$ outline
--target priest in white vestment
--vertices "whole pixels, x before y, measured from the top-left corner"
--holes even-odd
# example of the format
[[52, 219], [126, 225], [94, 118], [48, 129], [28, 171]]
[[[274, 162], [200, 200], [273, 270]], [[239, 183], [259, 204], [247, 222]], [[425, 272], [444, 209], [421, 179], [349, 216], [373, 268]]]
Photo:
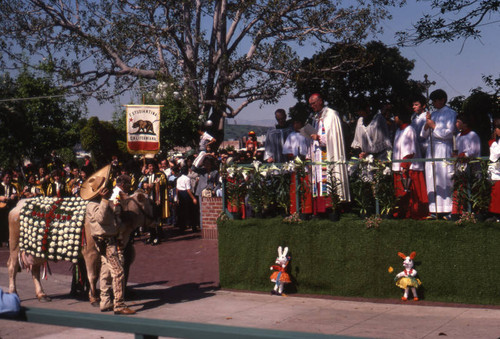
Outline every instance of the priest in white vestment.
[[[309, 104], [315, 114], [312, 118], [312, 124], [317, 133], [311, 135], [313, 142], [311, 148], [311, 160], [314, 162], [337, 162], [332, 165], [334, 175], [338, 183], [337, 190], [341, 201], [350, 202], [350, 196], [349, 183], [343, 133], [340, 118], [338, 112], [325, 106], [323, 100], [320, 95], [316, 93], [310, 96], [309, 100]], [[317, 189], [317, 193], [313, 192], [313, 196], [326, 197], [328, 194], [326, 187], [326, 173], [329, 171], [323, 166], [314, 166], [312, 175], [313, 183], [313, 189]], [[317, 212], [324, 212], [321, 202], [319, 202]]]
[[[422, 129], [420, 135], [428, 139], [428, 146], [426, 154], [426, 159], [439, 158], [450, 158], [452, 154], [453, 140], [457, 113], [452, 109], [446, 105], [447, 99], [447, 95], [445, 91], [439, 89], [432, 92], [430, 96], [435, 110], [432, 114], [428, 114], [426, 123]], [[450, 214], [452, 210], [452, 202], [453, 184], [451, 179], [453, 166], [444, 161], [427, 161], [425, 166], [426, 184], [428, 194], [430, 217], [435, 218], [440, 217], [436, 214]]]

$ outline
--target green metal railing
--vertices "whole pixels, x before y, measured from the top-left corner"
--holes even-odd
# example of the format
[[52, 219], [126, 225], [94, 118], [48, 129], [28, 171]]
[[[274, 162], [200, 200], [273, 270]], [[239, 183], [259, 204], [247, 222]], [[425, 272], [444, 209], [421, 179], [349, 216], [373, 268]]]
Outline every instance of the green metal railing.
[[[451, 158], [415, 158], [411, 159], [389, 160], [383, 161], [388, 164], [393, 163], [419, 162], [443, 162], [443, 161], [451, 163], [455, 161], [458, 158], [455, 157]], [[228, 214], [227, 207], [226, 180], [222, 180], [222, 197], [223, 209], [224, 213]], [[307, 161], [307, 165], [329, 165], [337, 163], [335, 162], [322, 162], [322, 163]], [[380, 214], [379, 198], [375, 197], [375, 202], [376, 214]], [[296, 201], [297, 210], [300, 210], [300, 202], [299, 193], [297, 190], [295, 199]], [[468, 158], [474, 161], [489, 160], [489, 157], [482, 156], [484, 157], [480, 157]], [[357, 159], [353, 158], [349, 160], [341, 162], [339, 163], [352, 164], [360, 161]], [[238, 167], [251, 167], [251, 164], [242, 164]], [[295, 180], [296, 187], [298, 187], [298, 179], [296, 175]], [[468, 211], [471, 212], [471, 207], [470, 202], [467, 207]], [[283, 165], [279, 163], [269, 164], [278, 166]], [[264, 163], [263, 166], [267, 166]], [[470, 168], [467, 170], [470, 171]]]
[[297, 332], [239, 327], [165, 320], [145, 318], [134, 316], [124, 316], [108, 315], [41, 308], [29, 308], [23, 307], [20, 320], [35, 323], [97, 330], [110, 331], [135, 334], [135, 338], [158, 338], [159, 336], [180, 338], [231, 339], [281, 338], [285, 339], [296, 338], [311, 339], [334, 338], [353, 338], [349, 337], [302, 332]]

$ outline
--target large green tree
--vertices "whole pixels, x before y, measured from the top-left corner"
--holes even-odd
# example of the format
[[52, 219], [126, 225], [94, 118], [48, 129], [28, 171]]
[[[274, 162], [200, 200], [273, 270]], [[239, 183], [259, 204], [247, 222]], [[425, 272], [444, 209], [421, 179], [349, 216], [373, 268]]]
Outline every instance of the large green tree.
[[[193, 105], [190, 113], [210, 118], [216, 128], [224, 126], [218, 122], [225, 116], [235, 116], [249, 104], [256, 101], [275, 102], [290, 86], [301, 63], [297, 50], [307, 43], [318, 47], [339, 41], [360, 41], [371, 31], [377, 29], [379, 20], [387, 17], [387, 6], [402, 2], [401, 0], [218, 0], [67, 0], [2, 0], [0, 4], [0, 37], [1, 61], [20, 62], [23, 53], [45, 58], [68, 87], [96, 95], [103, 100], [127, 90], [140, 81], [165, 81], [179, 84], [182, 95], [190, 98]], [[115, 90], [105, 92], [112, 85]]]
[[109, 164], [113, 155], [120, 156], [122, 152], [119, 146], [119, 140], [123, 141], [123, 137], [111, 122], [101, 121], [96, 117], [91, 117], [82, 129], [80, 134], [82, 147], [86, 150], [91, 152], [93, 158], [97, 163], [98, 168]]
[[79, 101], [67, 101], [64, 97], [65, 91], [57, 87], [48, 77], [35, 75], [27, 71], [23, 71], [15, 79], [8, 74], [4, 74], [0, 76], [0, 129], [0, 166], [8, 167], [17, 166], [23, 158], [35, 161], [48, 157], [53, 150], [72, 149], [79, 140], [79, 128], [82, 115]]
[[[328, 49], [309, 58], [305, 58], [302, 63], [302, 68], [307, 70], [314, 76], [308, 77], [300, 77], [296, 82], [295, 97], [303, 102], [307, 102], [308, 97], [313, 93], [320, 93], [327, 102], [343, 114], [351, 113], [359, 98], [364, 97], [374, 108], [380, 108], [385, 103], [391, 103], [396, 106], [408, 105], [410, 100], [417, 94], [421, 94], [423, 90], [421, 84], [409, 78], [414, 66], [414, 62], [403, 57], [397, 47], [388, 47], [379, 41], [374, 41], [361, 45], [338, 43]], [[330, 66], [335, 64], [341, 65], [335, 72], [330, 71]], [[349, 63], [340, 63], [340, 60], [354, 60]]]

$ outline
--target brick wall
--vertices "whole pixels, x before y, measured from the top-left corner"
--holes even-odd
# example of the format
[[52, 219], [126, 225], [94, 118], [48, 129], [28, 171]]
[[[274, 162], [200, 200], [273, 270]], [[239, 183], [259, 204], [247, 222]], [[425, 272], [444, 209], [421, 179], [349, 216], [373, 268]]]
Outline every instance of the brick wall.
[[202, 239], [209, 239], [218, 240], [217, 225], [216, 220], [222, 210], [222, 198], [218, 197], [213, 197], [209, 198], [203, 197], [202, 200]]

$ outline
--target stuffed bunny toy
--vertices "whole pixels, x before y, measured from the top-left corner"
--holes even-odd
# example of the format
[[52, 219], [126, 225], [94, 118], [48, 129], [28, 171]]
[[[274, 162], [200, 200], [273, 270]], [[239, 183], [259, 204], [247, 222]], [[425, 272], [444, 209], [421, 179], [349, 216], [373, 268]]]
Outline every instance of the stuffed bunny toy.
[[275, 283], [274, 289], [271, 292], [272, 295], [283, 295], [284, 284], [290, 283], [291, 281], [289, 274], [285, 271], [290, 259], [289, 255], [287, 258], [288, 248], [286, 246], [283, 252], [280, 245], [278, 248], [278, 256], [276, 260], [276, 265], [271, 266], [269, 270], [276, 270], [272, 274], [270, 278], [271, 282]]
[[413, 252], [408, 256], [398, 251], [398, 256], [400, 256], [403, 260], [404, 271], [400, 272], [395, 276], [396, 286], [397, 286], [404, 290], [404, 294], [402, 298], [403, 301], [407, 301], [410, 287], [411, 287], [413, 295], [415, 301], [419, 301], [416, 289], [421, 285], [421, 281], [417, 278], [416, 279], [417, 271], [413, 267], [413, 260], [416, 255], [416, 252]]

